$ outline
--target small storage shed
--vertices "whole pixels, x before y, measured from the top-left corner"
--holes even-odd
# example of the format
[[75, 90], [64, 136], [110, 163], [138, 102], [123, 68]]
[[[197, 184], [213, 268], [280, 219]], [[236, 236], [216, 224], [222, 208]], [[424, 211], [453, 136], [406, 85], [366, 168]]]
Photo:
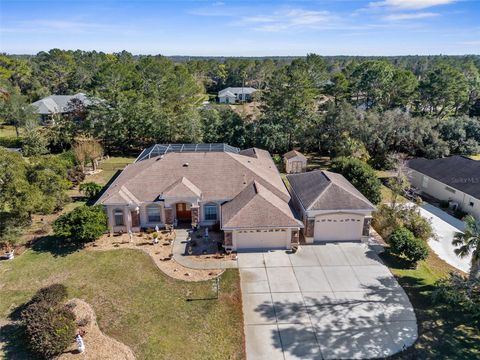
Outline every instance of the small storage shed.
[[285, 170], [287, 174], [294, 173], [301, 173], [306, 171], [307, 163], [307, 158], [301, 153], [295, 150], [292, 150], [284, 154], [284, 158]]

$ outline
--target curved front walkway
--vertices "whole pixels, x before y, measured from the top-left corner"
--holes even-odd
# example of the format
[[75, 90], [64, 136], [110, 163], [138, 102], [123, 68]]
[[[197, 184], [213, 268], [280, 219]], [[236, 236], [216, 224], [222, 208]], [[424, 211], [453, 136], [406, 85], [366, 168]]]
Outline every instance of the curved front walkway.
[[280, 250], [255, 253], [241, 253], [238, 257], [241, 279], [246, 340], [247, 360], [306, 359], [355, 359], [382, 358], [396, 353], [413, 344], [417, 337], [417, 326], [415, 314], [408, 297], [388, 269], [367, 245], [358, 243], [346, 243], [338, 245], [331, 244], [303, 246], [295, 255]]

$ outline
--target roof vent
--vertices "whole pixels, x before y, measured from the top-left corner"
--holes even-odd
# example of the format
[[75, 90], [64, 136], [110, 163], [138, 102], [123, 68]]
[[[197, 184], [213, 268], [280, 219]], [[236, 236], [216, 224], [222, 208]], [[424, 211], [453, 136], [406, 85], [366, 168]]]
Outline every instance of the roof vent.
[[185, 163], [181, 166], [185, 167], [188, 167], [189, 165], [188, 161], [187, 163]]

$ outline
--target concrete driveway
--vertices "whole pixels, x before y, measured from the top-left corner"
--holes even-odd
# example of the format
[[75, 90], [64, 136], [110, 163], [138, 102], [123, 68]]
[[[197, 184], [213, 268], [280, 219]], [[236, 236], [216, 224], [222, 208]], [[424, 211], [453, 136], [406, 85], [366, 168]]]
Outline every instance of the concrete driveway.
[[294, 255], [282, 250], [238, 254], [238, 263], [240, 269], [245, 327], [247, 360], [266, 359], [307, 359], [376, 358], [391, 355], [413, 344], [417, 337], [416, 317], [408, 298], [391, 273], [374, 252], [365, 245], [356, 243], [305, 245]]
[[423, 203], [419, 208], [421, 215], [430, 221], [436, 238], [428, 240], [429, 245], [436, 254], [443, 260], [456, 268], [465, 272], [469, 271], [471, 263], [471, 255], [463, 258], [458, 257], [454, 252], [455, 248], [452, 244], [453, 237], [458, 232], [464, 231], [465, 225], [463, 221], [457, 219], [440, 209], [428, 203]]

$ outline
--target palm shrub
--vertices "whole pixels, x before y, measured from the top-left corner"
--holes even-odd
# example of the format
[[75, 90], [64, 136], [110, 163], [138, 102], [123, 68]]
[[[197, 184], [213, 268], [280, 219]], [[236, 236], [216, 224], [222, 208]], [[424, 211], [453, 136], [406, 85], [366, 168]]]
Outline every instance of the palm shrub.
[[389, 236], [388, 242], [390, 245], [390, 252], [398, 256], [401, 256], [405, 258], [410, 262], [415, 265], [418, 261], [426, 259], [428, 255], [428, 248], [424, 241], [420, 239], [416, 238], [412, 232], [406, 228], [402, 227], [398, 227], [398, 228], [394, 230], [390, 237]]
[[65, 301], [67, 297], [67, 292], [65, 287], [60, 284], [54, 284], [37, 292], [27, 306], [21, 313], [21, 320], [25, 328], [26, 337], [29, 348], [34, 352], [47, 359], [60, 355], [71, 344], [74, 339], [76, 329], [75, 316], [72, 311], [65, 306]]
[[81, 206], [68, 213], [61, 216], [53, 223], [54, 234], [67, 240], [76, 243], [85, 243], [95, 240], [107, 231], [107, 216], [102, 206], [100, 204], [95, 206]]
[[478, 221], [472, 216], [470, 215], [465, 218], [465, 228], [464, 232], [460, 232], [455, 234], [452, 244], [457, 247], [454, 252], [459, 256], [464, 257], [472, 253], [471, 265], [469, 275], [469, 280], [480, 280], [480, 221]]

